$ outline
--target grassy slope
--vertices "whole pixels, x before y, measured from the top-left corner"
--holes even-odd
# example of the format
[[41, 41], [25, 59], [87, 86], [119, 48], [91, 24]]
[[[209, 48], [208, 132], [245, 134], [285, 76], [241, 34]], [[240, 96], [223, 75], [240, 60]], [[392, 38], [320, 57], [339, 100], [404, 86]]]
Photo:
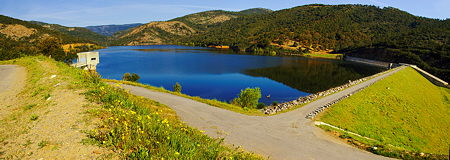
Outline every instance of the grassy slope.
[[308, 53], [306, 54], [305, 54], [302, 56], [309, 57], [321, 58], [334, 59], [342, 59], [342, 56], [344, 55], [340, 54], [320, 54]]
[[435, 86], [411, 68], [407, 68], [387, 78], [350, 97], [335, 105], [322, 115], [319, 119], [325, 122], [377, 140], [384, 144], [390, 144], [403, 149], [418, 152], [448, 154], [450, 139], [448, 132], [450, 132], [450, 121], [449, 116], [450, 100], [450, 89]]
[[[93, 103], [99, 104], [103, 107], [90, 110], [89, 113], [102, 120], [97, 129], [86, 131], [88, 137], [84, 142], [111, 149], [123, 156], [122, 158], [139, 159], [162, 159], [160, 158], [172, 159], [264, 159], [259, 156], [239, 149], [228, 147], [223, 145], [221, 140], [211, 138], [203, 134], [202, 131], [192, 128], [180, 121], [173, 110], [157, 102], [144, 98], [135, 96], [124, 91], [110, 86], [100, 81], [99, 76], [77, 69], [68, 66], [60, 62], [56, 62], [46, 57], [38, 56], [40, 57], [28, 57], [7, 61], [0, 61], [0, 64], [14, 64], [21, 65], [27, 68], [30, 76], [28, 83], [37, 85], [27, 85], [32, 88], [25, 88], [26, 92], [34, 95], [35, 92], [44, 96], [51, 91], [54, 84], [42, 86], [37, 83], [42, 77], [52, 75], [48, 72], [56, 72], [75, 88], [85, 90], [86, 97]], [[2, 139], [12, 135], [22, 133], [23, 129], [20, 130], [1, 134]], [[44, 63], [57, 67], [50, 71], [39, 64]], [[25, 99], [23, 101], [35, 101]], [[13, 128], [22, 128], [9, 126]]]

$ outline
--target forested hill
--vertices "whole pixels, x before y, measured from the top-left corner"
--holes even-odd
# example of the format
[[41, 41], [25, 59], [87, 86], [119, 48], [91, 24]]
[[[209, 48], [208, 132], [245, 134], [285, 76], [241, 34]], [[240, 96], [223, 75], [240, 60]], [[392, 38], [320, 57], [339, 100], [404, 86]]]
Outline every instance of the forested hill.
[[236, 18], [248, 15], [252, 16], [253, 15], [261, 15], [263, 14], [272, 12], [273, 11], [268, 9], [262, 8], [254, 8], [250, 9], [244, 10], [237, 12], [219, 10], [215, 10], [202, 12], [191, 14], [181, 17], [170, 20], [168, 21], [178, 21], [182, 22], [191, 27], [198, 30], [203, 31], [208, 28], [221, 24], [226, 21]]
[[204, 32], [184, 38], [182, 42], [198, 45], [228, 45], [237, 50], [255, 53], [270, 50], [270, 54], [286, 52], [277, 48], [281, 46], [286, 46], [300, 53], [330, 49], [339, 52], [343, 52], [349, 55], [394, 62], [402, 62], [415, 64], [448, 81], [450, 73], [450, 20], [439, 20], [415, 16], [395, 8], [388, 7], [384, 8], [362, 5], [307, 5], [273, 12], [264, 15], [244, 16], [228, 20], [220, 25], [212, 26]]
[[215, 10], [196, 13], [173, 19], [168, 21], [156, 22], [151, 22], [140, 26], [116, 33], [113, 37], [115, 37], [111, 44], [114, 45], [141, 45], [162, 44], [173, 43], [177, 41], [182, 38], [187, 37], [201, 33], [214, 26], [218, 26], [227, 21], [240, 17], [265, 14], [273, 11], [261, 8], [255, 8], [236, 12], [227, 11], [219, 10]]
[[53, 29], [47, 28], [40, 25], [1, 15], [0, 16], [0, 60], [3, 60], [17, 58], [25, 55], [29, 55], [42, 54], [50, 56], [58, 60], [66, 60], [72, 58], [73, 56], [66, 53], [65, 54], [61, 47], [62, 44], [81, 43], [95, 43], [94, 41], [76, 36], [69, 35], [58, 31]]
[[60, 32], [64, 34], [69, 35], [83, 39], [89, 40], [94, 42], [98, 44], [101, 44], [106, 45], [107, 37], [94, 32], [86, 28], [80, 27], [68, 27], [56, 24], [50, 24], [42, 22], [36, 21], [29, 21], [32, 23], [40, 25], [46, 28]]
[[107, 36], [111, 36], [116, 33], [120, 31], [123, 31], [132, 28], [142, 25], [142, 23], [134, 23], [132, 24], [111, 25], [107, 25], [91, 26], [89, 26], [84, 27], [90, 30], [99, 34]]

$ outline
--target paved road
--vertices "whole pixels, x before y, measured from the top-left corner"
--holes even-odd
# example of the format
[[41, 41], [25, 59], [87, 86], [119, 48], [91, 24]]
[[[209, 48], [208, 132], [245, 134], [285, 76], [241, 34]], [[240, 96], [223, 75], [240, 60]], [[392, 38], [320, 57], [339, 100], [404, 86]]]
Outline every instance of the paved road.
[[185, 98], [155, 91], [140, 87], [125, 85], [123, 87], [136, 95], [146, 97], [167, 105], [175, 110], [181, 119], [189, 125], [205, 131], [208, 136], [225, 138], [226, 143], [238, 146], [243, 146], [244, 149], [268, 156], [272, 159], [353, 159], [361, 160], [364, 159], [387, 159], [383, 157], [355, 148], [340, 141], [328, 135], [322, 130], [314, 126], [312, 121], [304, 117], [318, 107], [358, 89], [364, 87], [398, 71], [397, 70], [354, 86], [335, 94], [322, 98], [294, 111], [267, 117], [250, 116], [237, 113], [212, 106]]

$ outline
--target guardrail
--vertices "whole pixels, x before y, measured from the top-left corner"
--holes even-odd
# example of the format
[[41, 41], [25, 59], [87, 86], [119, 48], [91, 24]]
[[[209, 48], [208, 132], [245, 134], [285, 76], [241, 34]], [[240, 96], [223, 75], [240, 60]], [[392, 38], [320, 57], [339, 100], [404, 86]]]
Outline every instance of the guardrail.
[[446, 82], [435, 76], [423, 70], [415, 65], [408, 65], [417, 71], [423, 76], [429, 80], [429, 81], [438, 86], [449, 88], [450, 88], [449, 84], [447, 83], [449, 82]]

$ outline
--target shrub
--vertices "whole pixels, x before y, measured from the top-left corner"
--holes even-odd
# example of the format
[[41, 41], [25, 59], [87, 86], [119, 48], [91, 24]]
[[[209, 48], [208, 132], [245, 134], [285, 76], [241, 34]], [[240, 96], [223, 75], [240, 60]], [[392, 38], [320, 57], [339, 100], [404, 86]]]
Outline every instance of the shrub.
[[131, 81], [135, 81], [134, 82], [140, 79], [140, 76], [135, 73], [132, 73], [131, 77]]
[[135, 73], [129, 74], [131, 73], [125, 73], [122, 78], [123, 80], [128, 81], [136, 82], [139, 78], [140, 80], [140, 76]]
[[259, 104], [258, 102], [257, 109], [261, 109], [267, 106], [263, 103], [261, 101]]
[[277, 101], [273, 101], [271, 105], [274, 106], [278, 105], [280, 103]]
[[177, 81], [176, 84], [173, 86], [174, 92], [181, 93], [182, 87]]
[[122, 80], [126, 81], [130, 81], [131, 77], [131, 74], [129, 73], [125, 73], [122, 78]]
[[247, 108], [256, 108], [259, 100], [261, 97], [261, 93], [260, 88], [246, 88], [245, 90], [241, 90], [241, 91], [237, 98], [234, 99], [233, 102], [234, 103], [242, 107]]

